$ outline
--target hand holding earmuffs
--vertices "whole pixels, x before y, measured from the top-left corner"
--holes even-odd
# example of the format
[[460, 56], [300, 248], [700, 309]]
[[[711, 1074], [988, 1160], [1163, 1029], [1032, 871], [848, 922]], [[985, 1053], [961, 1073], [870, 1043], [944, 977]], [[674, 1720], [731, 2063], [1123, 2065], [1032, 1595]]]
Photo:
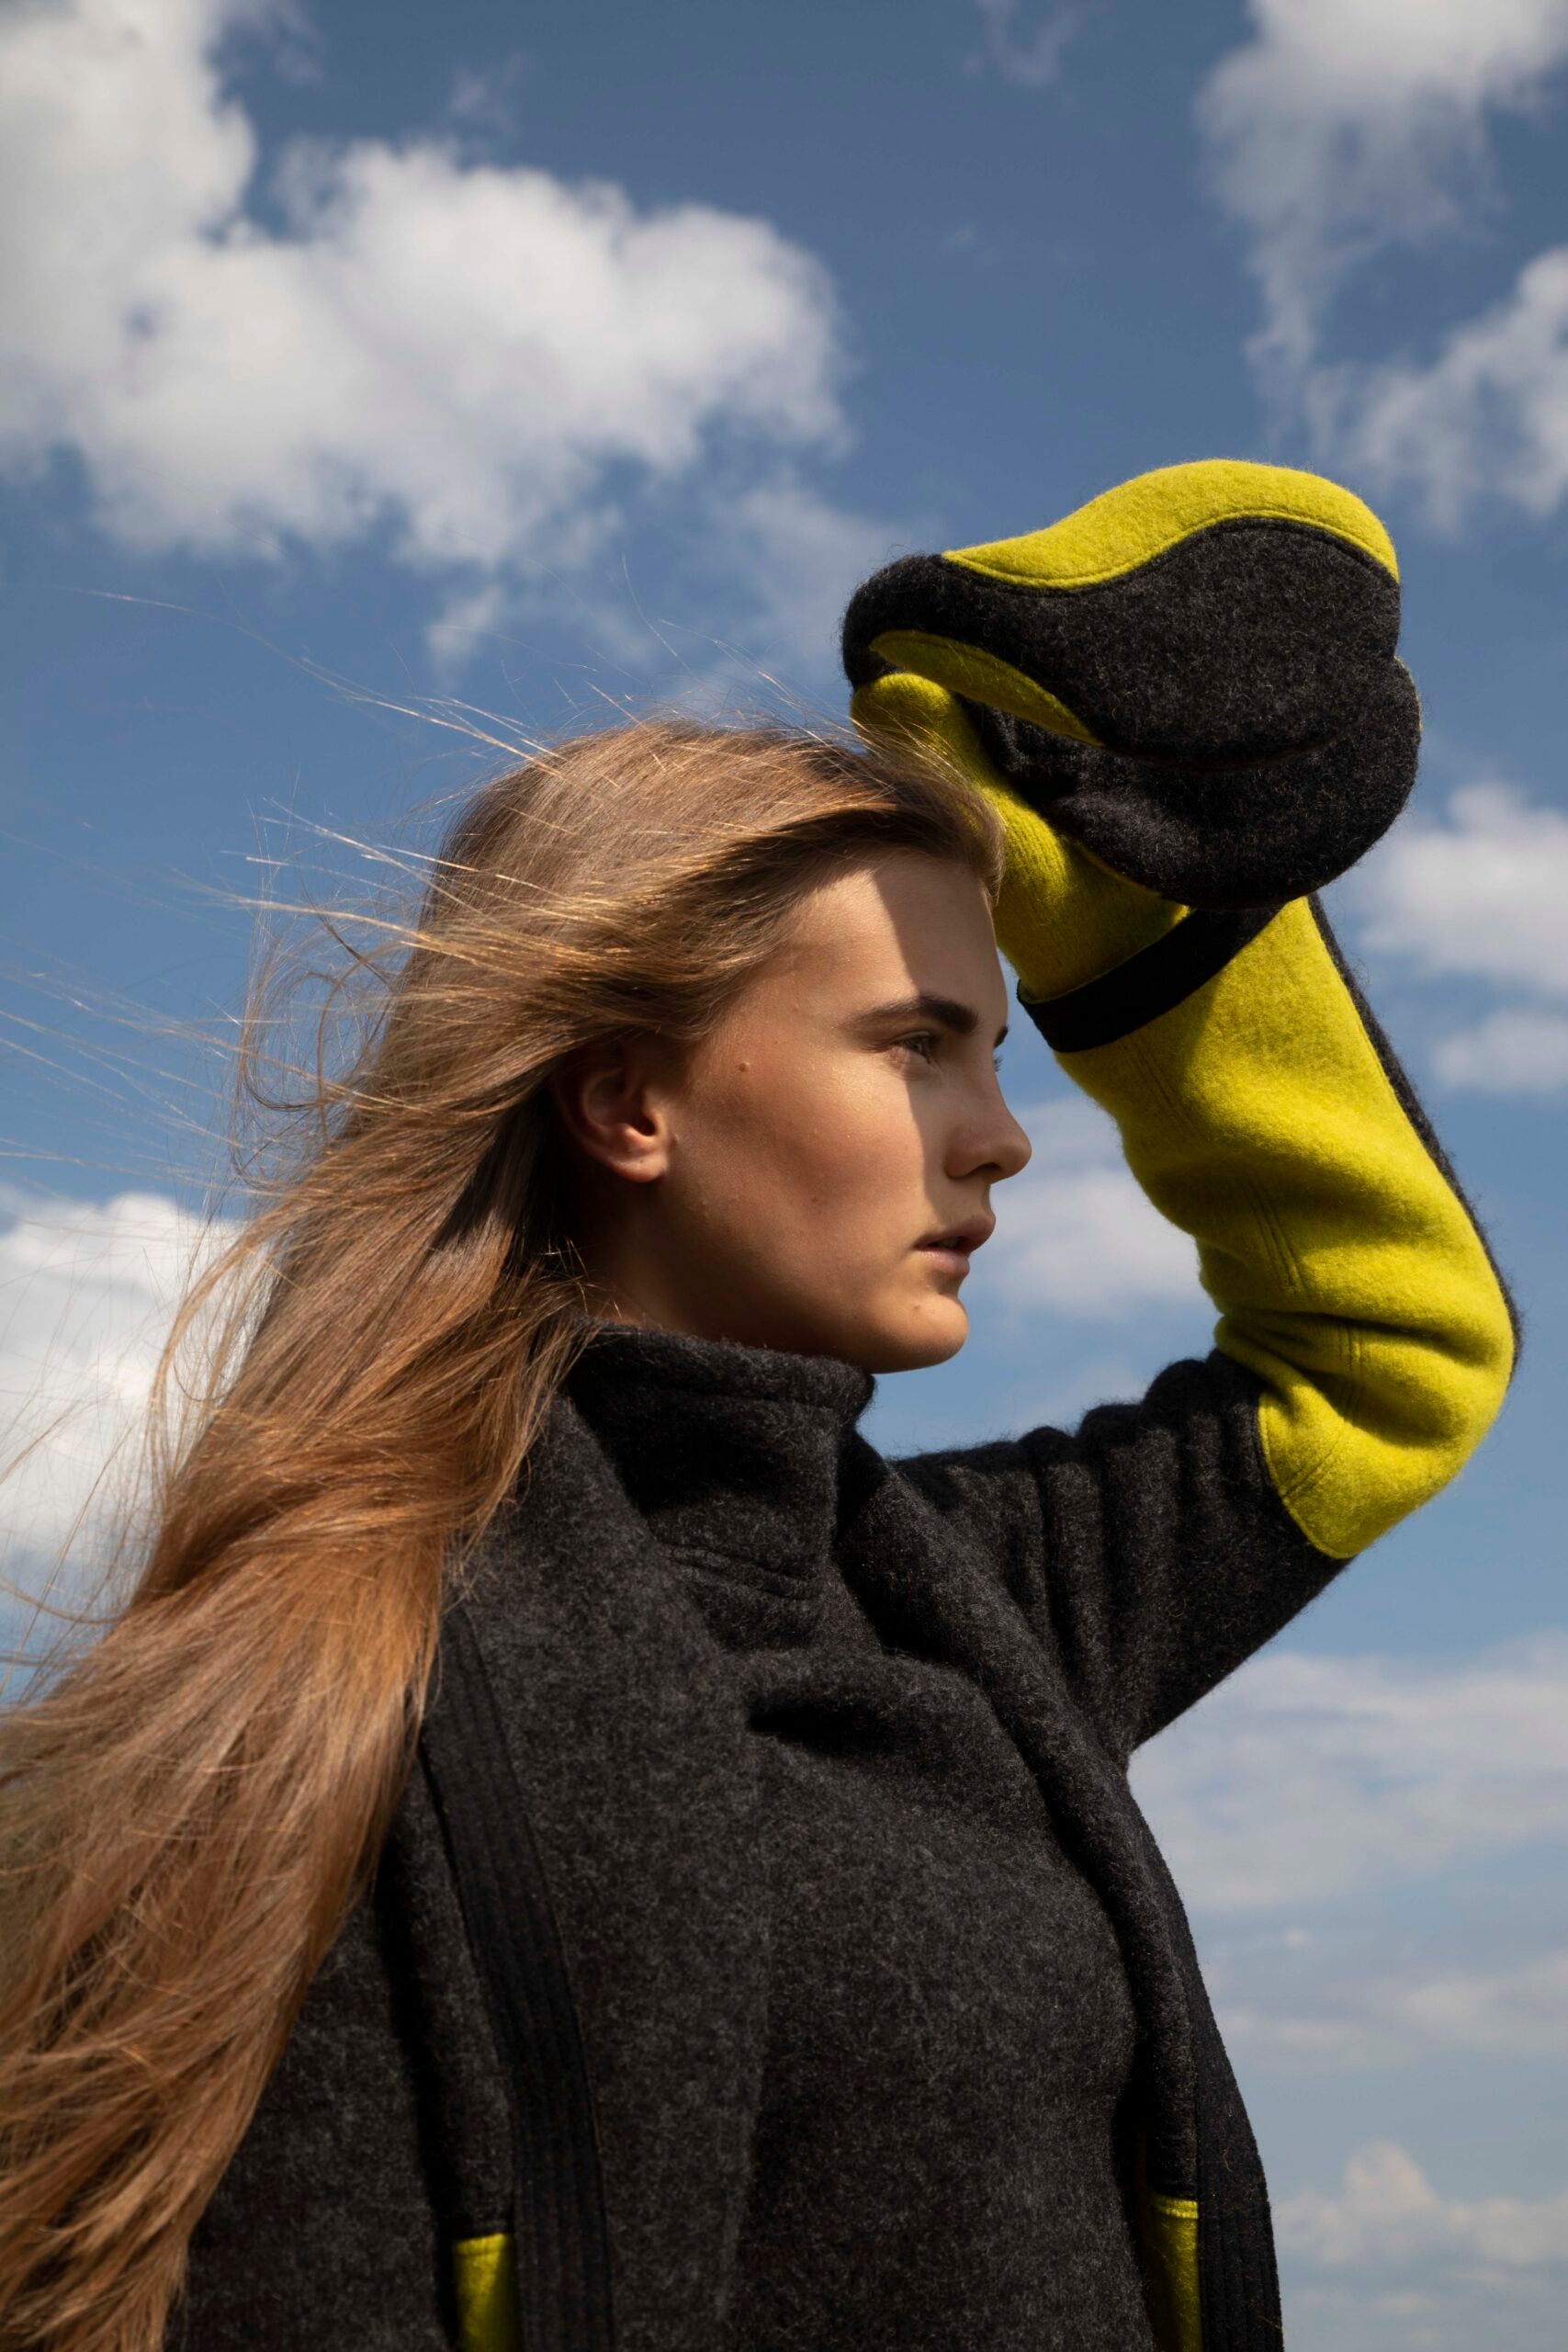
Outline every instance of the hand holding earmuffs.
[[[1381, 522], [1354, 494], [1312, 473], [1242, 461], [1207, 460], [1157, 469], [1113, 488], [1049, 527], [993, 544], [896, 561], [857, 590], [844, 620], [843, 652], [856, 721], [870, 737], [928, 744], [979, 777], [998, 801], [1008, 826], [1010, 866], [998, 931], [1031, 996], [1077, 984], [1082, 959], [1054, 955], [1024, 903], [1051, 889], [1059, 921], [1066, 870], [1131, 952], [1178, 920], [1181, 910], [1268, 908], [1317, 889], [1352, 865], [1400, 813], [1415, 778], [1421, 719], [1414, 684], [1396, 655], [1400, 595], [1394, 550]], [[1138, 886], [1142, 906], [1113, 877]]]

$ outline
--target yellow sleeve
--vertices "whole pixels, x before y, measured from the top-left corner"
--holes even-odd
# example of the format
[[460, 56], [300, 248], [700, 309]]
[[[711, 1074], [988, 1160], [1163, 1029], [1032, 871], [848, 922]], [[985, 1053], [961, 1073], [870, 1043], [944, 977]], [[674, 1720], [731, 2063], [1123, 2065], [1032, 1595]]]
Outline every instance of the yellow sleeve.
[[860, 689], [853, 708], [866, 732], [920, 745], [983, 784], [1008, 825], [1010, 861], [996, 919], [999, 944], [1020, 975], [1020, 996], [1069, 1076], [1116, 1120], [1130, 1169], [1156, 1208], [1196, 1239], [1201, 1281], [1219, 1311], [1216, 1347], [1258, 1377], [1258, 1434], [1270, 1483], [1292, 1521], [1321, 1554], [1347, 1559], [1437, 1492], [1458, 1471], [1495, 1418], [1511, 1374], [1516, 1339], [1507, 1297], [1475, 1220], [1404, 1075], [1344, 966], [1317, 902], [1303, 899], [1246, 915], [1193, 913], [1111, 875], [1015, 799], [988, 765], [957, 701], [943, 688], [904, 673]]
[[[1319, 1551], [1346, 1559], [1427, 1500], [1455, 1475], [1495, 1419], [1512, 1371], [1515, 1340], [1507, 1299], [1476, 1224], [1401, 1073], [1359, 1000], [1317, 906], [1297, 899], [1280, 910], [1220, 970], [1180, 1002], [1110, 1043], [1057, 1055], [1063, 1069], [1117, 1120], [1129, 1165], [1156, 1208], [1197, 1239], [1201, 1279], [1219, 1310], [1215, 1345], [1259, 1378], [1258, 1433], [1270, 1481], [1292, 1519]], [[1050, 1037], [1051, 1007], [1030, 1007]]]

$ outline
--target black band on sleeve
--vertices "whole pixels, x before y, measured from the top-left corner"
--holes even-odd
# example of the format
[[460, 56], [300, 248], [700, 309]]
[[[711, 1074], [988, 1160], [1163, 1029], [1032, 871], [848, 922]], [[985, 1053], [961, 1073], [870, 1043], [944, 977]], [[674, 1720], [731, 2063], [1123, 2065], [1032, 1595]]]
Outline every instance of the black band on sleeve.
[[1020, 988], [1019, 1000], [1054, 1052], [1074, 1053], [1114, 1043], [1181, 1003], [1221, 970], [1263, 930], [1280, 910], [1277, 904], [1235, 910], [1193, 910], [1158, 939], [1109, 972], [1059, 997], [1038, 1001], [1026, 1000]]

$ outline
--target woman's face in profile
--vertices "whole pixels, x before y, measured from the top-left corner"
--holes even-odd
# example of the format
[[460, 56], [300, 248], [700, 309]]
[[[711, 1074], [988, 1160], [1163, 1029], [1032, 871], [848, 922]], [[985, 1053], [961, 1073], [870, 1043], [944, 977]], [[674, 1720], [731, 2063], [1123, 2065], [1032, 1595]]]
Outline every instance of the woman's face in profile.
[[964, 865], [903, 850], [826, 881], [797, 907], [784, 944], [702, 1043], [686, 1053], [632, 1045], [577, 1073], [555, 1090], [578, 1159], [578, 1242], [608, 1314], [707, 1337], [839, 1357], [877, 1373], [934, 1364], [956, 1353], [968, 1331], [960, 1295], [971, 1255], [992, 1229], [991, 1186], [1026, 1165], [1031, 1146], [1003, 1101], [994, 1058], [1008, 1018], [1008, 997], [983, 888]]

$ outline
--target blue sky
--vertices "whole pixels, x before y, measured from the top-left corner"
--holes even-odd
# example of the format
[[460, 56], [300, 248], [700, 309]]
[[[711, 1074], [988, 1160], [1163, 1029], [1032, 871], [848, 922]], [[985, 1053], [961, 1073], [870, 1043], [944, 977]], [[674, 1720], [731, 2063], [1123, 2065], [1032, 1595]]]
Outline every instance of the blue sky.
[[[355, 842], [427, 848], [445, 806], [511, 743], [671, 698], [718, 712], [840, 710], [833, 623], [851, 586], [890, 555], [1029, 529], [1147, 466], [1219, 453], [1318, 466], [1371, 498], [1395, 535], [1406, 583], [1404, 648], [1427, 709], [1422, 783], [1400, 828], [1332, 897], [1340, 926], [1517, 1284], [1529, 1343], [1506, 1418], [1458, 1486], [1354, 1566], [1279, 1645], [1148, 1752], [1138, 1779], [1190, 1899], [1275, 2187], [1296, 2352], [1545, 2352], [1568, 2264], [1568, 1632], [1560, 1583], [1568, 1277], [1560, 1231], [1568, 1068], [1568, 232], [1562, 201], [1568, 0], [1258, 0], [1249, 5], [931, 0], [515, 10], [201, 0], [20, 0], [0, 24], [0, 498], [7, 709], [0, 1380], [23, 1437], [52, 1425], [11, 1484], [12, 1575], [34, 1575], [127, 1428], [222, 1142], [222, 1020], [239, 1000], [253, 895], [280, 859], [347, 886], [368, 872]], [[1107, 1134], [1021, 1030], [1003, 1073], [1037, 1147], [973, 1283], [974, 1337], [953, 1366], [883, 1384], [871, 1431], [887, 1449], [1075, 1416], [1208, 1338], [1186, 1248], [1130, 1196]]]

